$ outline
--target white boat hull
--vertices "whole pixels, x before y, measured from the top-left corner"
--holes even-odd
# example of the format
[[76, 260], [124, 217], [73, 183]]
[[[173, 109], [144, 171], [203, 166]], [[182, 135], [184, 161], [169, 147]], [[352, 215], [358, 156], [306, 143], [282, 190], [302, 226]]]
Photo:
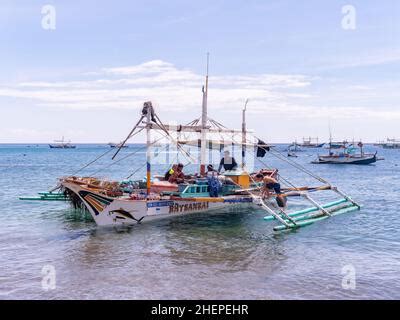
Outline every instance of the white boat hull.
[[169, 200], [171, 199], [162, 200], [133, 200], [129, 198], [116, 198], [108, 197], [86, 189], [76, 184], [63, 182], [63, 187], [69, 189], [77, 195], [90, 213], [97, 225], [102, 226], [133, 225], [139, 223], [171, 217], [181, 216], [196, 213], [207, 212], [225, 208], [234, 208], [256, 205], [252, 203], [252, 198], [247, 196], [227, 196], [223, 198], [197, 201], [189, 199]]
[[350, 156], [346, 157], [342, 156], [319, 156], [317, 160], [312, 162], [312, 163], [319, 164], [352, 164], [365, 165], [373, 163], [377, 161], [377, 159], [376, 154], [374, 154], [366, 155], [368, 154], [361, 156]]

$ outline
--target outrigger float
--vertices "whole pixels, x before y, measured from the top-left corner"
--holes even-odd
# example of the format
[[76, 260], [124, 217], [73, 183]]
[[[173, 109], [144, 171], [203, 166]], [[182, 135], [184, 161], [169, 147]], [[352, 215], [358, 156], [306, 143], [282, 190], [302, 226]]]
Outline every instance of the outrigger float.
[[[125, 181], [109, 181], [98, 178], [94, 175], [82, 177], [77, 174], [110, 152], [109, 150], [78, 170], [74, 175], [60, 178], [57, 187], [48, 193], [41, 194], [39, 198], [22, 198], [26, 200], [67, 200], [76, 208], [82, 208], [90, 213], [98, 226], [115, 226], [141, 224], [148, 221], [197, 213], [219, 211], [226, 208], [255, 208], [254, 212], [259, 213], [261, 209], [268, 213], [263, 221], [276, 221], [275, 231], [291, 230], [306, 226], [330, 217], [360, 209], [360, 205], [336, 187], [297, 163], [289, 159], [274, 148], [266, 144], [246, 129], [245, 108], [243, 109], [242, 130], [231, 130], [207, 116], [208, 68], [207, 62], [207, 74], [203, 92], [202, 113], [201, 117], [185, 125], [169, 125], [162, 122], [155, 111], [151, 102], [145, 102], [139, 119], [124, 141], [120, 144], [112, 159], [116, 157], [130, 138], [142, 131], [146, 131], [146, 160], [143, 164], [146, 168], [146, 178], [139, 180], [128, 180], [133, 174], [129, 175]], [[155, 145], [159, 146], [159, 139], [152, 141], [151, 132], [156, 132], [169, 142], [166, 146], [175, 145], [177, 149], [190, 163], [197, 162], [185, 147], [194, 139], [182, 135], [196, 135], [200, 152], [200, 172], [185, 175], [184, 180], [177, 183], [171, 183], [158, 174], [152, 175], [151, 148]], [[236, 170], [226, 171], [221, 174], [206, 172], [207, 149], [215, 149], [215, 136], [219, 136], [221, 143], [225, 141], [223, 135], [228, 135], [229, 145], [241, 145], [241, 163]], [[261, 159], [266, 154], [271, 155], [283, 161], [317, 181], [319, 185], [312, 187], [295, 185], [273, 168], [269, 168]], [[282, 185], [280, 193], [268, 192], [266, 197], [262, 181], [258, 180], [260, 173], [264, 177], [273, 178]], [[254, 152], [256, 160], [260, 161], [265, 167], [250, 173], [247, 168], [247, 152]], [[313, 196], [323, 191], [329, 191], [335, 197], [329, 202], [322, 204]], [[112, 164], [137, 153], [139, 149], [120, 158]]]
[[23, 200], [36, 200], [55, 201], [68, 201], [69, 199], [68, 195], [62, 192], [40, 192], [39, 191], [38, 196], [26, 197], [21, 197], [18, 199]]

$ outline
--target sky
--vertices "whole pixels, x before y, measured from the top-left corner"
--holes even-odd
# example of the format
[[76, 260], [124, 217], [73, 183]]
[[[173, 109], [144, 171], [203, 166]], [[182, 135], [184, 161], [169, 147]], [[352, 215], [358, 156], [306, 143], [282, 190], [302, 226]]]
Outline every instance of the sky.
[[[330, 127], [335, 140], [360, 139], [370, 143], [390, 137], [400, 138], [400, 0], [303, 0], [192, 1], [72, 0], [0, 0], [0, 143], [45, 143], [64, 137], [77, 143], [121, 141], [138, 119], [143, 102], [151, 100], [162, 122], [186, 123], [200, 116], [204, 78], [206, 70], [206, 52], [210, 53], [208, 106], [210, 117], [232, 128], [241, 128], [241, 111], [247, 98], [247, 126], [269, 142], [290, 142], [310, 136], [328, 139]], [[46, 4], [55, 10], [55, 17], [49, 14]]]

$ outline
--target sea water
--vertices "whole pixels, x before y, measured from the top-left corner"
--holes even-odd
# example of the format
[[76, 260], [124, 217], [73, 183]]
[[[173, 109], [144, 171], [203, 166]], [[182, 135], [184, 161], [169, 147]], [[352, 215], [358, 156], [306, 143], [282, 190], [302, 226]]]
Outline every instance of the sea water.
[[[56, 185], [58, 177], [72, 174], [83, 165], [110, 149], [106, 146], [92, 144], [66, 150], [51, 149], [46, 145], [0, 145], [0, 299], [368, 299], [400, 299], [400, 222], [398, 210], [400, 206], [400, 150], [386, 150], [371, 146], [366, 147], [371, 151], [377, 149], [384, 160], [370, 166], [310, 164], [323, 149], [309, 149], [299, 153], [295, 161], [341, 188], [362, 205], [362, 210], [334, 217], [292, 232], [276, 233], [271, 229], [276, 223], [263, 221], [264, 211], [245, 209], [229, 213], [225, 211], [174, 218], [123, 229], [100, 228], [88, 217], [74, 211], [65, 202], [21, 201], [17, 197], [48, 190]], [[145, 155], [140, 146], [131, 146], [120, 153], [119, 158], [138, 152], [111, 166], [110, 153], [80, 173], [122, 180], [136, 171], [134, 177], [142, 178]], [[298, 185], [317, 183], [286, 163], [267, 153], [263, 161], [270, 166], [279, 168], [280, 174]], [[155, 168], [163, 173], [162, 165]]]

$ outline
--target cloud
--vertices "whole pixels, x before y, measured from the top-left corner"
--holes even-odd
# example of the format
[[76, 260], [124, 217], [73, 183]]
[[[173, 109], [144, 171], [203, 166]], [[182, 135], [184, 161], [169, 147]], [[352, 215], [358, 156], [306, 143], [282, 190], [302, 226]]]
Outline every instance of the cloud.
[[[88, 75], [76, 75], [76, 80], [53, 82], [44, 81], [22, 82], [12, 87], [0, 87], [0, 96], [28, 101], [33, 106], [52, 108], [68, 108], [76, 110], [121, 110], [140, 109], [144, 101], [152, 100], [158, 111], [187, 112], [188, 118], [199, 116], [202, 96], [201, 89], [204, 82], [204, 76], [187, 69], [181, 69], [161, 60], [154, 60], [137, 65], [112, 68], [103, 68]], [[348, 97], [352, 97], [360, 101], [372, 93], [366, 85], [353, 84], [346, 87], [352, 90], [336, 89], [341, 93], [338, 105], [327, 105], [328, 96], [320, 97], [310, 93], [312, 86], [319, 78], [295, 74], [249, 74], [247, 75], [215, 75], [210, 77], [209, 106], [212, 111], [229, 110], [231, 115], [235, 110], [239, 113], [245, 100], [249, 98], [248, 113], [266, 115], [270, 118], [300, 119], [350, 119], [356, 115], [368, 118], [387, 120], [400, 118], [400, 112], [392, 108], [376, 108], [340, 105], [349, 101]], [[329, 98], [334, 98], [335, 94], [331, 92]], [[354, 91], [358, 92], [355, 96]]]
[[[200, 107], [202, 96], [201, 89], [204, 83], [204, 76], [187, 69], [176, 68], [173, 64], [159, 60], [153, 60], [138, 65], [109, 68], [105, 68], [81, 75], [76, 75], [77, 80], [53, 82], [45, 81], [22, 82], [12, 87], [0, 87], [0, 96], [28, 100], [35, 106], [81, 109], [123, 109], [135, 107], [139, 108], [144, 101], [152, 100], [163, 110], [189, 111]], [[311, 95], [302, 91], [311, 85], [313, 78], [302, 75], [278, 74], [252, 74], [248, 75], [217, 75], [210, 77], [209, 104], [213, 109], [241, 108], [245, 99], [250, 98], [253, 111], [264, 110], [266, 105], [273, 108], [286, 106], [292, 100], [307, 99]]]
[[358, 52], [352, 55], [348, 56], [336, 56], [332, 57], [330, 61], [325, 61], [321, 70], [326, 69], [341, 69], [363, 67], [367, 67], [374, 66], [383, 65], [400, 62], [400, 49], [394, 48], [378, 50], [374, 52], [368, 52], [360, 53]]
[[151, 60], [153, 61], [146, 62], [135, 66], [131, 66], [112, 68], [102, 68], [102, 72], [121, 75], [155, 74], [159, 73], [174, 72], [177, 70], [171, 63], [165, 62], [161, 60]]

